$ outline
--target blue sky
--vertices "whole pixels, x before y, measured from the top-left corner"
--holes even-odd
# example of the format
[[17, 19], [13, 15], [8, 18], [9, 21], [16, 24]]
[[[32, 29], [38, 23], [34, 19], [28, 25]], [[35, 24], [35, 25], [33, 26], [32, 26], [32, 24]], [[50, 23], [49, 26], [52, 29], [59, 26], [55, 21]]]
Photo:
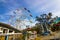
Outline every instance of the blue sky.
[[[59, 16], [60, 12], [60, 0], [0, 0], [0, 22], [7, 22], [8, 24], [9, 17], [4, 15], [13, 15], [13, 11], [17, 10], [15, 9], [20, 9], [25, 7], [26, 8], [31, 11], [31, 15], [32, 14], [34, 19], [36, 18], [34, 17], [41, 15], [43, 13], [47, 13], [52, 12], [53, 13], [53, 17], [58, 16]], [[23, 9], [23, 15], [25, 11]], [[26, 13], [25, 14], [26, 16]], [[27, 14], [28, 14], [28, 13], [27, 12]], [[33, 21], [33, 20], [32, 19], [32, 21]]]

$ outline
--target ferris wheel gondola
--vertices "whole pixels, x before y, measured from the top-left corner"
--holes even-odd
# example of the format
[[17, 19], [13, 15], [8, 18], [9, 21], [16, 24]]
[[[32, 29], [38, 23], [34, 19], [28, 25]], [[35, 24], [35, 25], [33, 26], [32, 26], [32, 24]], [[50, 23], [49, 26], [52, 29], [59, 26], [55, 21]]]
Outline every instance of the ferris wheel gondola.
[[29, 12], [29, 16], [32, 17], [33, 17], [30, 11], [31, 10], [26, 9], [28, 8], [23, 8], [28, 12]]
[[[23, 9], [26, 10], [29, 14], [29, 15], [32, 19], [33, 17], [31, 13], [30, 10], [29, 10], [26, 8]], [[33, 23], [32, 20], [29, 20], [30, 23]]]

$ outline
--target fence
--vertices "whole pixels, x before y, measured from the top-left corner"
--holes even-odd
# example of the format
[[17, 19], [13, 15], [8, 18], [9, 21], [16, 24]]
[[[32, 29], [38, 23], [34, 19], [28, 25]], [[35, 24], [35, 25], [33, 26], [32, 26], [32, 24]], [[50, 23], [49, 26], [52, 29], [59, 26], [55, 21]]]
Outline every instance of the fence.
[[16, 33], [12, 34], [11, 33], [7, 34], [0, 34], [0, 40], [22, 40], [23, 38], [22, 39], [23, 35], [20, 33]]
[[[22, 33], [13, 33], [15, 34], [10, 33], [8, 34], [0, 34], [0, 40], [23, 40], [23, 36]], [[37, 37], [33, 40], [47, 40], [58, 39], [60, 40], [60, 32], [58, 33], [53, 33], [54, 35], [43, 36]], [[25, 40], [26, 40], [26, 39], [25, 38]], [[27, 40], [28, 40], [28, 39], [27, 38]]]

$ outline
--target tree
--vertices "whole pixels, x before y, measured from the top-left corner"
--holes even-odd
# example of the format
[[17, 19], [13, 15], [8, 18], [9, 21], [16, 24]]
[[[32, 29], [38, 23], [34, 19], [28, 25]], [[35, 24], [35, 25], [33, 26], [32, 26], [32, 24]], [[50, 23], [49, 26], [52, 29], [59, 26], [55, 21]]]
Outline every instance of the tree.
[[49, 12], [47, 16], [47, 14], [43, 14], [39, 16], [41, 17], [36, 16], [36, 22], [37, 20], [40, 24], [40, 28], [43, 28], [41, 29], [43, 33], [44, 32], [48, 32], [48, 25], [50, 18], [51, 20], [52, 13]]

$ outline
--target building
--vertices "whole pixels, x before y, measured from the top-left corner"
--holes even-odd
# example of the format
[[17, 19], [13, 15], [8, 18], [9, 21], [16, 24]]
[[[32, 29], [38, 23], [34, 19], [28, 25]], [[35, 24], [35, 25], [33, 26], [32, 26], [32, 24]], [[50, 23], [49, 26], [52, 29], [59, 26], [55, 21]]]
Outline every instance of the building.
[[4, 23], [0, 23], [0, 33], [3, 33], [1, 34], [6, 33], [20, 33], [21, 31], [9, 25]]

